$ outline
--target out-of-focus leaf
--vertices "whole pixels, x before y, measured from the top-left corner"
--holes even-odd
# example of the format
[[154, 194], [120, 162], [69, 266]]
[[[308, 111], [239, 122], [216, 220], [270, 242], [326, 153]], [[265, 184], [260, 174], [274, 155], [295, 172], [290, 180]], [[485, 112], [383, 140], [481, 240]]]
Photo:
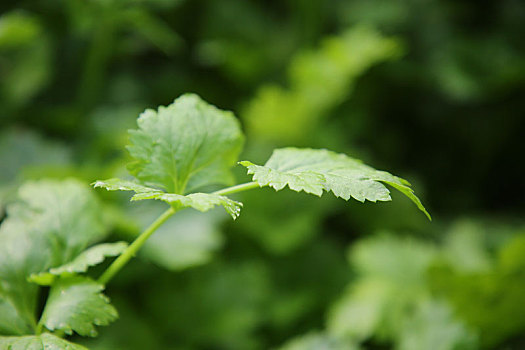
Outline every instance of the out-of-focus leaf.
[[454, 266], [455, 270], [469, 273], [482, 272], [488, 271], [492, 266], [491, 258], [484, 243], [483, 235], [484, 233], [482, 227], [470, 221], [463, 220], [455, 223], [448, 233], [446, 241], [444, 254], [447, 261]]
[[328, 317], [328, 329], [331, 334], [342, 336], [347, 336], [360, 341], [371, 337], [378, 329], [382, 321], [389, 302], [390, 295], [393, 291], [389, 284], [379, 280], [366, 280], [350, 286], [344, 295], [333, 305]]
[[429, 265], [436, 256], [436, 249], [428, 244], [412, 239], [402, 239], [389, 235], [381, 235], [360, 241], [351, 248], [350, 259], [352, 264], [359, 276], [357, 280], [349, 286], [346, 292], [330, 311], [327, 323], [329, 333], [341, 336], [348, 336], [360, 340], [366, 339], [374, 335], [392, 338], [399, 330], [400, 322], [405, 316], [407, 308], [420, 298], [429, 296], [425, 284], [425, 272]]
[[450, 305], [445, 302], [434, 299], [427, 281], [427, 270], [431, 264], [439, 255], [439, 250], [434, 246], [424, 242], [412, 239], [403, 239], [383, 235], [361, 241], [351, 249], [350, 259], [358, 275], [358, 279], [348, 287], [347, 291], [331, 310], [328, 319], [328, 332], [337, 336], [346, 336], [359, 341], [375, 338], [393, 342], [396, 349], [423, 349], [432, 348], [444, 350], [467, 349], [477, 349], [477, 339], [474, 332], [455, 316]]
[[29, 277], [29, 281], [42, 285], [52, 285], [57, 276], [64, 276], [77, 273], [83, 273], [87, 271], [90, 266], [96, 265], [104, 261], [105, 258], [119, 255], [127, 248], [128, 244], [125, 242], [118, 242], [114, 243], [105, 243], [94, 246], [84, 251], [73, 260], [61, 266], [48, 270], [50, 271], [37, 274], [34, 274]]
[[[1, 313], [2, 323], [11, 321], [17, 330], [15, 334], [24, 334], [36, 326], [35, 318], [38, 286], [25, 280], [32, 274], [43, 272], [52, 267], [61, 265], [73, 259], [90, 244], [102, 238], [106, 234], [99, 203], [88, 188], [75, 180], [56, 181], [48, 180], [28, 183], [21, 187], [18, 193], [19, 200], [8, 207], [7, 217], [0, 227], [0, 306], [9, 310], [7, 314]], [[12, 330], [0, 329], [3, 334], [12, 334]], [[12, 319], [14, 312], [18, 316]], [[8, 321], [3, 317], [10, 317]]]
[[470, 271], [457, 266], [452, 262], [438, 264], [432, 268], [429, 280], [433, 291], [447, 298], [452, 304], [457, 314], [466, 321], [468, 325], [478, 332], [481, 344], [485, 347], [489, 348], [514, 335], [520, 334], [525, 327], [525, 307], [522, 301], [525, 294], [525, 265], [524, 261], [525, 251], [525, 236], [519, 230], [516, 235], [500, 248], [489, 269]]
[[478, 349], [477, 339], [476, 335], [461, 322], [457, 320], [450, 307], [447, 303], [432, 300], [422, 302], [416, 309], [415, 312], [405, 324], [403, 328], [398, 335], [399, 339], [396, 348], [401, 350], [418, 350], [422, 349], [451, 350], [460, 349], [465, 350], [472, 349], [470, 350]]
[[520, 230], [518, 234], [514, 237], [503, 247], [499, 253], [498, 260], [498, 264], [499, 268], [505, 271], [513, 273], [525, 273], [525, 230]]
[[34, 17], [25, 12], [12, 12], [4, 14], [0, 17], [0, 50], [26, 45], [37, 39], [41, 32], [41, 27]]
[[[183, 211], [178, 213], [157, 230], [153, 236], [146, 242], [140, 254], [158, 265], [171, 270], [180, 270], [204, 264], [208, 262], [224, 242], [218, 226], [225, 216], [215, 210], [205, 215], [192, 211]], [[146, 227], [164, 210], [155, 203], [145, 203], [132, 208], [129, 215], [138, 219], [140, 226]]]
[[101, 293], [105, 287], [88, 278], [76, 276], [59, 278], [52, 286], [45, 308], [39, 323], [43, 325], [51, 331], [60, 330], [68, 334], [75, 332], [83, 336], [96, 336], [97, 332], [94, 325], [99, 326], [107, 325], [118, 318], [118, 314], [115, 308], [109, 304], [108, 298]]
[[4, 102], [8, 106], [18, 106], [33, 97], [48, 81], [51, 71], [51, 56], [49, 43], [38, 21], [31, 14], [20, 12], [12, 12], [0, 16], [0, 74], [3, 78], [0, 82], [0, 102]]
[[352, 198], [362, 202], [368, 200], [373, 202], [391, 200], [389, 191], [383, 184], [387, 184], [395, 188], [410, 198], [430, 220], [430, 216], [414, 193], [407, 181], [383, 171], [376, 170], [364, 164], [360, 161], [341, 154], [325, 150], [289, 148], [276, 149], [270, 158], [264, 166], [256, 165], [248, 161], [239, 162], [248, 169], [248, 173], [253, 175], [253, 179], [261, 186], [269, 186], [278, 191], [286, 186], [295, 191], [302, 191], [320, 196], [325, 191], [331, 191], [335, 196], [348, 200]]
[[44, 333], [40, 335], [13, 337], [4, 337], [0, 336], [0, 349], [4, 350], [86, 350], [88, 349], [80, 345], [74, 344], [49, 333]]
[[344, 340], [333, 337], [325, 334], [319, 333], [312, 333], [302, 336], [300, 336], [287, 342], [285, 345], [279, 348], [281, 350], [356, 350], [360, 348], [357, 345], [349, 341], [345, 342]]
[[289, 75], [290, 85], [288, 90], [275, 85], [263, 86], [244, 111], [243, 117], [247, 124], [247, 131], [262, 140], [268, 140], [280, 143], [299, 143], [310, 135], [315, 132], [319, 121], [329, 110], [338, 105], [351, 90], [351, 86], [355, 79], [371, 66], [377, 63], [398, 56], [400, 49], [399, 43], [395, 39], [382, 37], [377, 31], [364, 27], [355, 27], [346, 31], [339, 36], [325, 40], [319, 49], [315, 51], [305, 52], [297, 56], [290, 65]]

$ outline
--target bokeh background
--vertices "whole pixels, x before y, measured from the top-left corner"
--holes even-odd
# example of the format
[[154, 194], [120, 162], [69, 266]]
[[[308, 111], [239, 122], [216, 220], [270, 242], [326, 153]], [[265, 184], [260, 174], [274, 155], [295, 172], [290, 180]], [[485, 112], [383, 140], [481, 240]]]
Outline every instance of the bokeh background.
[[[218, 107], [235, 111], [248, 137], [242, 158], [264, 163], [274, 147], [291, 146], [326, 148], [343, 152], [410, 180], [435, 219], [431, 224], [408, 200], [394, 193], [393, 202], [379, 204], [347, 202], [325, 195], [321, 200], [304, 194], [261, 190], [237, 196], [245, 205], [241, 217], [234, 223], [219, 211], [203, 215], [188, 211], [176, 216], [154, 236], [141, 253], [106, 290], [122, 316], [95, 339], [74, 339], [94, 349], [398, 349], [402, 350], [525, 349], [525, 183], [524, 178], [525, 96], [525, 2], [517, 0], [481, 1], [422, 0], [288, 0], [284, 1], [208, 0], [3, 0], [0, 7], [0, 213], [22, 183], [30, 179], [76, 177], [86, 182], [125, 174], [127, 132], [142, 110], [168, 104], [183, 92], [195, 92]], [[132, 239], [164, 209], [162, 204], [128, 204], [128, 196], [99, 192], [112, 223], [111, 239]], [[242, 169], [237, 169], [239, 181], [248, 180]]]

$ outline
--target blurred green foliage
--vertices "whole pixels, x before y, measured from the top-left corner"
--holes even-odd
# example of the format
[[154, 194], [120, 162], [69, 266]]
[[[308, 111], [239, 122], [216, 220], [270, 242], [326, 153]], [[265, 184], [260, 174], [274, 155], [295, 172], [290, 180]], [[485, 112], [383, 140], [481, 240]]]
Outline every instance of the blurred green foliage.
[[[430, 225], [402, 195], [382, 204], [347, 203], [327, 196], [321, 200], [297, 193], [266, 190], [238, 195], [246, 205], [238, 222], [230, 223], [220, 211], [198, 216], [189, 211], [169, 220], [107, 290], [121, 318], [109, 327], [100, 328], [100, 338], [77, 340], [93, 349], [402, 349], [522, 349], [525, 345], [525, 275], [523, 149], [525, 102], [525, 4], [519, 0], [485, 1], [410, 0], [262, 1], [226, 0], [5, 1], [0, 3], [0, 214], [21, 184], [30, 179], [75, 177], [84, 183], [125, 174], [127, 129], [133, 127], [137, 116], [143, 109], [168, 104], [183, 92], [196, 92], [212, 104], [235, 111], [248, 135], [244, 158], [262, 163], [276, 146], [324, 147], [346, 153], [412, 180], [436, 220]], [[126, 195], [99, 193], [112, 239], [131, 240], [163, 210], [162, 204], [128, 204]], [[237, 169], [237, 178], [248, 181], [242, 169]]]

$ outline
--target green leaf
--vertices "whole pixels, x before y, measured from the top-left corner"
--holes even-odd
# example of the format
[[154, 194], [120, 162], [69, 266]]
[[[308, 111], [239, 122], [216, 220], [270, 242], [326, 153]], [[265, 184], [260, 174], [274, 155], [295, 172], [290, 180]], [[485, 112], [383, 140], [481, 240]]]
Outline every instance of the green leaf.
[[389, 337], [395, 337], [399, 333], [402, 322], [411, 312], [420, 298], [424, 297], [427, 292], [425, 284], [426, 280], [426, 271], [437, 255], [435, 247], [423, 241], [406, 238], [401, 238], [388, 234], [382, 234], [359, 241], [351, 247], [349, 259], [358, 277], [348, 287], [342, 298], [335, 303], [329, 312], [327, 324], [330, 333], [339, 336], [347, 336], [359, 340], [364, 340], [374, 335], [385, 335]]
[[150, 187], [144, 186], [135, 182], [120, 179], [116, 178], [112, 178], [107, 180], [98, 180], [91, 185], [95, 188], [104, 188], [108, 191], [133, 191], [137, 193], [161, 191], [157, 189]]
[[238, 121], [231, 112], [223, 111], [207, 103], [194, 94], [184, 94], [167, 107], [160, 107], [157, 111], [149, 109], [142, 113], [138, 120], [139, 130], [130, 130], [130, 139], [131, 145], [127, 147], [134, 160], [128, 167], [129, 171], [144, 184], [162, 189], [169, 193], [186, 194], [206, 185], [231, 183], [233, 179], [230, 169], [235, 163], [242, 146], [244, 138]]
[[70, 262], [59, 267], [53, 268], [46, 272], [31, 275], [28, 281], [43, 285], [50, 285], [53, 283], [57, 276], [61, 276], [78, 273], [83, 273], [87, 271], [90, 266], [96, 265], [104, 261], [105, 257], [118, 256], [127, 248], [128, 244], [125, 242], [117, 242], [115, 243], [108, 243], [100, 244], [90, 248], [83, 252]]
[[398, 348], [406, 350], [434, 349], [447, 350], [457, 350], [455, 349], [470, 350], [479, 349], [476, 334], [455, 317], [454, 312], [448, 304], [444, 302], [435, 300], [426, 300], [417, 305], [411, 316], [403, 326], [398, 337]]
[[428, 283], [428, 269], [442, 253], [434, 245], [424, 241], [406, 237], [402, 238], [391, 235], [379, 235], [361, 241], [352, 246], [349, 258], [357, 275], [341, 298], [332, 308], [328, 315], [328, 332], [338, 337], [348, 337], [361, 342], [371, 338], [384, 342], [393, 342], [396, 349], [424, 349], [433, 348], [447, 350], [477, 348], [475, 334], [457, 317], [450, 306], [444, 300], [436, 299], [435, 293], [430, 290]]
[[24, 319], [19, 315], [19, 311], [10, 299], [6, 296], [2, 296], [1, 290], [0, 293], [0, 334], [23, 334], [31, 331]]
[[[37, 324], [35, 318], [38, 286], [28, 282], [27, 277], [33, 274], [42, 272], [70, 261], [89, 245], [101, 239], [105, 234], [105, 227], [102, 221], [102, 213], [98, 202], [89, 188], [75, 180], [56, 181], [52, 180], [25, 183], [18, 191], [18, 201], [7, 207], [7, 217], [0, 227], [0, 310], [0, 333], [18, 335], [31, 332]], [[2, 327], [2, 324], [11, 324], [13, 327]]]
[[239, 163], [248, 168], [248, 174], [253, 174], [253, 180], [261, 186], [269, 186], [278, 191], [286, 186], [295, 191], [302, 191], [319, 196], [325, 191], [331, 191], [335, 196], [347, 200], [353, 198], [361, 202], [368, 200], [373, 202], [391, 200], [390, 192], [383, 184], [387, 184], [397, 189], [411, 199], [417, 206], [430, 220], [430, 215], [416, 196], [407, 181], [383, 171], [376, 170], [364, 164], [360, 161], [349, 157], [345, 155], [322, 149], [318, 150], [312, 149], [284, 148], [275, 150], [270, 158], [264, 166], [256, 165], [248, 161], [243, 161]]
[[200, 187], [215, 184], [224, 184], [231, 183], [233, 178], [230, 169], [237, 159], [244, 139], [238, 122], [231, 112], [222, 111], [200, 99], [197, 95], [187, 94], [175, 100], [173, 104], [166, 107], [160, 107], [157, 111], [147, 110], [138, 118], [139, 129], [130, 131], [131, 145], [127, 148], [135, 161], [128, 166], [130, 171], [141, 183], [117, 179], [112, 179], [94, 182], [94, 187], [102, 187], [110, 191], [121, 190], [136, 192], [132, 200], [156, 199], [164, 201], [177, 208], [191, 207], [203, 212], [221, 204], [234, 219], [239, 216], [241, 204], [221, 195], [201, 193], [189, 193]]
[[345, 341], [341, 339], [325, 334], [321, 333], [311, 333], [306, 335], [297, 337], [298, 338], [293, 339], [280, 348], [280, 350], [321, 350], [319, 349], [328, 350], [357, 350], [360, 348], [354, 343], [349, 341]]
[[340, 299], [332, 305], [331, 309], [328, 314], [328, 329], [332, 335], [347, 336], [360, 341], [368, 338], [374, 334], [378, 329], [385, 316], [388, 303], [392, 301], [390, 296], [394, 293], [392, 287], [386, 282], [378, 280], [366, 280], [359, 281], [350, 286]]
[[161, 200], [177, 208], [183, 208], [190, 207], [203, 212], [208, 211], [218, 205], [223, 206], [228, 213], [235, 219], [239, 216], [242, 203], [232, 200], [227, 197], [216, 194], [200, 193], [194, 193], [187, 195], [181, 195], [173, 193], [166, 193], [154, 188], [148, 187], [129, 181], [114, 178], [108, 180], [98, 181], [93, 184], [94, 187], [106, 188], [109, 191], [121, 190], [126, 191], [133, 191], [136, 193], [130, 200], [137, 201], [151, 199]]
[[232, 200], [227, 197], [211, 193], [194, 193], [184, 196], [172, 193], [167, 193], [152, 192], [148, 193], [137, 193], [132, 197], [132, 201], [135, 201], [149, 199], [154, 199], [161, 200], [179, 208], [191, 207], [202, 212], [208, 211], [219, 205], [223, 206], [228, 213], [235, 219], [239, 216], [242, 205], [242, 203]]
[[75, 276], [73, 277], [59, 278], [52, 286], [40, 323], [48, 329], [52, 331], [59, 330], [63, 331], [67, 334], [72, 334], [73, 331], [83, 336], [97, 336], [95, 326], [107, 325], [118, 318], [118, 314], [115, 308], [109, 304], [108, 298], [101, 293], [104, 288], [104, 286], [86, 277]]
[[369, 27], [355, 26], [344, 31], [338, 35], [324, 39], [318, 48], [301, 52], [291, 60], [288, 70], [288, 87], [272, 84], [263, 85], [256, 93], [255, 97], [247, 105], [242, 114], [248, 133], [263, 141], [282, 144], [301, 144], [310, 143], [313, 135], [318, 139], [321, 123], [333, 109], [351, 94], [358, 78], [374, 65], [398, 57], [402, 50], [399, 41], [394, 38], [382, 36], [380, 32]]
[[17, 107], [26, 103], [48, 83], [50, 77], [52, 60], [50, 40], [40, 24], [36, 16], [16, 11], [0, 15], [0, 53], [2, 57], [2, 78], [0, 82], [0, 89], [2, 93], [0, 97], [1, 104], [5, 113], [11, 107]]
[[[157, 265], [170, 270], [180, 270], [205, 264], [211, 260], [215, 252], [222, 247], [224, 239], [219, 229], [220, 225], [226, 217], [222, 212], [214, 211], [207, 215], [202, 215], [196, 211], [181, 211], [171, 218], [152, 235], [144, 245], [140, 254]], [[132, 217], [139, 221], [144, 230], [163, 210], [161, 203], [149, 201], [132, 207]]]
[[37, 18], [21, 11], [11, 11], [13, 12], [3, 14], [0, 18], [0, 49], [14, 48], [30, 44], [35, 40], [37, 40], [42, 31], [42, 28], [38, 22]]
[[[525, 264], [524, 260], [525, 252], [525, 233], [523, 226], [499, 225], [487, 220], [476, 222], [461, 221], [453, 227], [449, 234], [453, 237], [458, 234], [458, 230], [474, 231], [479, 242], [474, 244], [484, 249], [489, 259], [488, 264], [465, 264], [463, 260], [458, 263], [450, 258], [432, 266], [428, 279], [433, 292], [448, 299], [454, 307], [454, 312], [470, 326], [475, 329], [480, 339], [480, 344], [487, 348], [496, 348], [507, 340], [522, 335], [525, 328], [525, 305], [522, 300], [525, 293]], [[497, 243], [498, 249], [494, 252], [494, 248], [496, 240], [501, 240]], [[447, 254], [451, 246], [447, 246]]]
[[71, 343], [52, 334], [48, 333], [44, 333], [40, 335], [36, 335], [16, 337], [0, 337], [0, 349], [3, 350], [88, 350], [83, 346]]

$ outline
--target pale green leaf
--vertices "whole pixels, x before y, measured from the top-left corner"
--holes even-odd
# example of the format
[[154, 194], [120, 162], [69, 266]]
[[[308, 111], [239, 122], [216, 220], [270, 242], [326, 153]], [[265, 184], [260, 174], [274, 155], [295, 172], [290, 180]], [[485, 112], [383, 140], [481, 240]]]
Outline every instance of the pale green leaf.
[[334, 337], [326, 334], [320, 333], [311, 333], [306, 335], [300, 336], [291, 340], [279, 349], [282, 350], [358, 350], [359, 348], [357, 345], [349, 340], [345, 340]]
[[328, 314], [327, 324], [327, 328], [330, 333], [337, 336], [348, 336], [354, 339], [361, 341], [366, 339], [373, 335], [378, 328], [384, 316], [385, 311], [389, 302], [389, 296], [392, 292], [391, 286], [383, 281], [370, 279], [361, 281], [350, 286], [340, 299], [332, 306]]
[[373, 335], [386, 335], [391, 336], [398, 333], [400, 325], [400, 320], [404, 318], [417, 300], [425, 295], [426, 271], [437, 255], [437, 251], [434, 246], [426, 242], [408, 238], [402, 238], [387, 234], [382, 234], [359, 241], [351, 247], [349, 257], [353, 269], [357, 274], [358, 278], [351, 284], [341, 299], [335, 303], [329, 314], [328, 325], [330, 332], [337, 335], [347, 335], [360, 340], [364, 340]]
[[430, 220], [430, 216], [414, 193], [407, 181], [383, 171], [376, 170], [364, 164], [360, 161], [349, 157], [345, 155], [322, 149], [317, 150], [312, 149], [284, 148], [275, 150], [270, 158], [264, 166], [256, 165], [248, 161], [243, 161], [239, 163], [248, 168], [248, 174], [253, 174], [253, 180], [261, 186], [269, 186], [278, 191], [286, 186], [295, 191], [302, 191], [319, 196], [325, 191], [331, 191], [335, 196], [347, 200], [353, 198], [361, 202], [367, 201], [391, 201], [390, 192], [383, 184], [387, 184], [400, 191], [412, 200], [417, 206]]
[[63, 331], [67, 334], [72, 334], [73, 331], [83, 336], [97, 336], [95, 326], [107, 325], [118, 318], [118, 314], [115, 308], [109, 304], [108, 298], [101, 293], [104, 288], [104, 286], [88, 278], [77, 276], [60, 278], [52, 286], [40, 323], [48, 329], [52, 331], [59, 330]]
[[[207, 216], [195, 211], [187, 210], [178, 213], [157, 229], [144, 245], [140, 252], [145, 258], [162, 267], [172, 270], [180, 270], [204, 264], [210, 261], [217, 250], [221, 248], [224, 240], [219, 228], [222, 221], [226, 219], [226, 215], [219, 211], [212, 211]], [[148, 201], [131, 207], [131, 214], [140, 224], [143, 230], [165, 210], [164, 206], [158, 202]]]
[[479, 349], [476, 334], [463, 323], [455, 317], [454, 312], [448, 304], [442, 301], [432, 300], [426, 300], [418, 304], [410, 318], [404, 324], [398, 336], [398, 349], [409, 350], [431, 349], [440, 350], [457, 350], [455, 349], [470, 350]]
[[36, 325], [35, 318], [38, 286], [28, 282], [27, 278], [32, 274], [42, 272], [70, 261], [88, 246], [102, 238], [106, 232], [102, 217], [101, 207], [89, 188], [75, 180], [56, 181], [51, 179], [24, 184], [18, 191], [18, 201], [7, 207], [7, 217], [0, 227], [0, 298], [1, 308], [9, 311], [0, 313], [1, 324], [10, 323], [19, 331], [0, 327], [0, 334], [23, 334], [31, 331]]
[[0, 334], [22, 334], [26, 333], [30, 330], [24, 319], [20, 317], [19, 312], [16, 307], [11, 300], [7, 297], [2, 295], [0, 290]]
[[231, 112], [223, 111], [207, 103], [194, 94], [184, 94], [167, 107], [159, 107], [157, 111], [149, 109], [142, 113], [138, 120], [139, 129], [130, 131], [130, 145], [128, 149], [134, 161], [127, 167], [131, 173], [144, 184], [162, 189], [169, 193], [186, 194], [206, 185], [219, 184], [229, 184], [233, 180], [230, 168], [234, 165], [243, 144], [243, 137], [238, 120]]
[[83, 252], [70, 262], [59, 267], [53, 268], [46, 272], [31, 275], [28, 281], [43, 285], [50, 285], [53, 283], [57, 276], [86, 272], [90, 266], [94, 266], [104, 261], [106, 257], [118, 256], [127, 248], [128, 244], [125, 242], [118, 242], [114, 243], [106, 243], [97, 245], [90, 248]]
[[453, 224], [446, 238], [446, 245], [443, 253], [444, 257], [454, 268], [454, 269], [463, 273], [487, 273], [493, 266], [491, 255], [485, 246], [484, 235], [488, 226], [468, 220], [463, 219], [458, 221]]
[[138, 184], [134, 182], [114, 178], [93, 183], [94, 187], [104, 188], [110, 191], [114, 191], [118, 190], [125, 191], [134, 191], [135, 195], [130, 200], [137, 201], [149, 199], [154, 199], [163, 201], [177, 208], [183, 208], [190, 207], [198, 210], [202, 212], [208, 211], [219, 205], [223, 206], [228, 213], [235, 219], [239, 216], [242, 203], [231, 200], [227, 197], [215, 194], [201, 193], [194, 193], [187, 195], [181, 195], [173, 193], [166, 193], [160, 190]]
[[67, 341], [49, 333], [44, 333], [40, 335], [35, 335], [15, 337], [4, 337], [0, 336], [0, 350], [88, 350], [84, 346], [78, 345]]
[[133, 191], [137, 193], [148, 192], [153, 192], [157, 191], [161, 192], [160, 190], [150, 187], [144, 186], [135, 182], [120, 179], [116, 178], [112, 178], [107, 180], [98, 180], [92, 184], [94, 188], [104, 188], [108, 191]]
[[223, 206], [226, 211], [235, 219], [239, 216], [242, 205], [242, 203], [232, 200], [227, 197], [211, 193], [193, 193], [185, 196], [172, 193], [152, 192], [147, 193], [137, 193], [132, 197], [132, 201], [135, 201], [149, 199], [155, 199], [164, 201], [178, 208], [183, 208], [190, 207], [203, 212], [208, 211], [219, 205]]
[[256, 135], [257, 139], [282, 144], [293, 144], [311, 142], [312, 134], [318, 136], [322, 120], [352, 92], [357, 79], [371, 67], [378, 63], [398, 57], [402, 47], [397, 39], [383, 36], [378, 31], [368, 27], [357, 26], [347, 29], [338, 35], [325, 38], [318, 48], [301, 52], [292, 59], [288, 69], [288, 87], [273, 84], [263, 85], [256, 93], [255, 97], [247, 105], [242, 114], [247, 129], [250, 134]]

